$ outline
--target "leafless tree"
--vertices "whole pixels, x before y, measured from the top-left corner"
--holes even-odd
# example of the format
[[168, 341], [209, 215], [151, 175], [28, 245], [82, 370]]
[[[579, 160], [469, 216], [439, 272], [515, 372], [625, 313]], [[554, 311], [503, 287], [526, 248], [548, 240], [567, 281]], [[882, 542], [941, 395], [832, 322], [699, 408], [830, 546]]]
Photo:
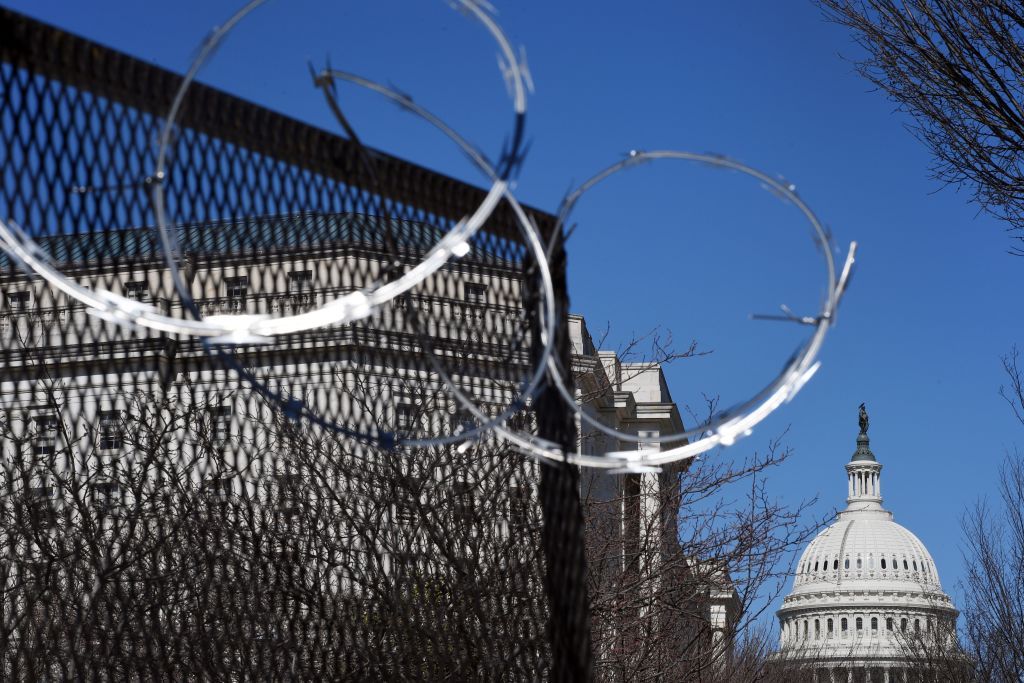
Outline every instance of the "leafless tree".
[[1015, 452], [1008, 455], [1000, 468], [997, 501], [980, 500], [964, 517], [966, 576], [964, 580], [963, 631], [967, 652], [975, 660], [979, 681], [1019, 681], [1024, 668], [1024, 454]]
[[955, 683], [972, 683], [976, 681], [992, 681], [989, 677], [979, 678], [974, 668], [972, 659], [960, 645], [955, 622], [942, 620], [928, 622], [928, 628], [919, 630], [913, 629], [896, 632], [895, 636], [903, 656], [906, 660], [908, 681], [914, 682]]
[[1000, 395], [1008, 404], [1017, 420], [1024, 426], [1024, 368], [1020, 363], [1020, 351], [1015, 345], [1009, 353], [1002, 357], [1003, 368], [1009, 384], [1001, 386], [999, 391]]
[[[0, 546], [7, 554], [0, 567], [2, 673], [5, 679], [139, 677], [251, 679], [314, 678], [373, 680], [529, 678], [544, 670], [546, 639], [539, 536], [540, 518], [532, 466], [495, 440], [480, 440], [467, 450], [448, 447], [391, 450], [359, 443], [249, 402], [251, 412], [234, 413], [231, 427], [225, 427], [219, 404], [185, 383], [163, 396], [140, 390], [130, 394], [116, 424], [84, 424], [67, 403], [67, 387], [51, 381], [45, 410], [32, 415], [7, 410], [0, 420], [0, 440], [12, 446], [4, 461], [0, 515]], [[448, 433], [462, 418], [426, 383], [403, 387], [412, 400], [403, 416], [382, 409], [384, 385], [363, 373], [356, 393], [381, 432], [400, 429], [405, 437]], [[242, 423], [262, 425], [254, 432], [234, 428]], [[102, 445], [117, 457], [97, 457]]]
[[[684, 348], [677, 347], [675, 338], [671, 330], [657, 325], [643, 334], [633, 334], [625, 341], [616, 347], [615, 355], [625, 367], [622, 372], [619, 382], [626, 382], [652, 369], [666, 366], [677, 361], [697, 358], [709, 355], [714, 351], [700, 347], [696, 339], [691, 339]], [[601, 332], [591, 340], [596, 349], [605, 349], [613, 334], [610, 321]], [[596, 398], [609, 389], [608, 385], [598, 385], [592, 391], [582, 393], [577, 397], [580, 403], [585, 404]]]
[[735, 680], [747, 660], [734, 661], [734, 647], [783, 588], [788, 577], [786, 559], [810, 539], [818, 525], [801, 522], [810, 500], [789, 507], [772, 498], [766, 484], [767, 472], [781, 465], [792, 453], [774, 439], [763, 452], [744, 458], [729, 458], [720, 453], [681, 468], [665, 468], [660, 474], [622, 474], [617, 497], [595, 495], [600, 475], [585, 477], [583, 496], [587, 525], [588, 592], [591, 597], [596, 671], [602, 680], [627, 681], [660, 680], [714, 681]]
[[[1014, 0], [817, 0], [832, 20], [851, 28], [858, 43], [867, 51], [867, 57], [858, 63], [859, 71], [914, 117], [913, 131], [934, 155], [933, 176], [946, 183], [970, 186], [976, 201], [987, 211], [1007, 221], [1012, 238], [1024, 244], [1024, 54], [1024, 5]], [[1017, 244], [1010, 252], [1024, 256], [1024, 246]]]

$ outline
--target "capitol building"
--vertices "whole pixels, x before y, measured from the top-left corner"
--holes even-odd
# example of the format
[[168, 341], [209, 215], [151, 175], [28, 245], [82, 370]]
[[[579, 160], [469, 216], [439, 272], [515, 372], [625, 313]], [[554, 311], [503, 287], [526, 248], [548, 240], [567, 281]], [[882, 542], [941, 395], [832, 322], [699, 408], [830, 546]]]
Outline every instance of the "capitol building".
[[942, 589], [934, 561], [921, 541], [910, 531], [893, 521], [893, 514], [882, 506], [881, 465], [869, 446], [867, 413], [862, 403], [856, 451], [845, 467], [847, 478], [847, 506], [830, 526], [820, 532], [804, 551], [797, 566], [793, 588], [778, 612], [781, 634], [780, 649], [774, 660], [809, 667], [818, 681], [868, 681], [886, 683], [906, 680], [913, 663], [914, 644], [952, 637], [958, 612]]

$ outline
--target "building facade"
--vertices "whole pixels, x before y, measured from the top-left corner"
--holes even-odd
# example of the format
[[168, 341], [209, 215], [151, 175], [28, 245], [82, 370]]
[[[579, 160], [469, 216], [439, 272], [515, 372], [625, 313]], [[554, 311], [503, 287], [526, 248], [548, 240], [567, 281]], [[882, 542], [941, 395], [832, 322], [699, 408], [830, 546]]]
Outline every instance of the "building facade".
[[915, 535], [893, 520], [893, 514], [882, 506], [881, 472], [883, 467], [870, 448], [867, 414], [863, 404], [856, 450], [845, 468], [847, 483], [847, 505], [835, 522], [818, 534], [803, 553], [797, 565], [793, 586], [778, 614], [781, 636], [776, 662], [806, 667], [821, 681], [871, 681], [875, 683], [895, 683], [920, 674], [922, 648], [940, 646], [955, 637], [956, 610], [949, 597], [942, 589], [937, 568], [927, 549]]
[[[687, 461], [663, 466], [657, 471], [633, 472], [583, 471], [581, 492], [587, 528], [587, 555], [596, 669], [602, 679], [615, 680], [661, 676], [672, 680], [705, 680], [724, 667], [732, 651], [732, 639], [739, 614], [739, 597], [727, 574], [707, 558], [688, 556], [679, 541], [680, 478], [689, 466]], [[568, 322], [577, 403], [586, 414], [609, 429], [636, 437], [641, 441], [618, 439], [577, 418], [578, 451], [590, 454], [641, 448], [659, 449], [661, 436], [684, 432], [684, 424], [660, 363], [647, 360], [624, 360], [614, 351], [597, 349], [583, 317], [571, 314]]]

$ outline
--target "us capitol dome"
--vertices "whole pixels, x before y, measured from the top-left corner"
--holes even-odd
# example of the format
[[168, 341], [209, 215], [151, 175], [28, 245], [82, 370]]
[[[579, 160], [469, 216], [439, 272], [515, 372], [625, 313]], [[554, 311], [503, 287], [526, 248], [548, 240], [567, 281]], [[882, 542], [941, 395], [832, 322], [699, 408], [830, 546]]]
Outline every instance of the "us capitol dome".
[[774, 659], [807, 664], [820, 672], [819, 681], [869, 680], [878, 683], [903, 681], [908, 663], [906, 643], [932, 632], [935, 637], [952, 637], [958, 612], [942, 589], [936, 567], [927, 549], [913, 533], [893, 521], [893, 514], [882, 507], [881, 466], [869, 446], [867, 411], [861, 403], [859, 433], [856, 450], [845, 468], [847, 475], [847, 508], [807, 546], [797, 565], [793, 587], [777, 614], [781, 633], [780, 649]]

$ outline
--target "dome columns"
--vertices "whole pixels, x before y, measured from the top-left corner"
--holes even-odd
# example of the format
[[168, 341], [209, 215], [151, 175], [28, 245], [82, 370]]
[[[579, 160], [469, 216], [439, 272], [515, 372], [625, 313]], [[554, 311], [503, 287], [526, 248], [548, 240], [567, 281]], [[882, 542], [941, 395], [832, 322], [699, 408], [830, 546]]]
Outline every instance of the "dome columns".
[[852, 461], [845, 465], [848, 477], [848, 495], [847, 500], [848, 506], [863, 509], [865, 504], [876, 509], [881, 509], [882, 498], [880, 480], [881, 464], [877, 462], [861, 461]]

